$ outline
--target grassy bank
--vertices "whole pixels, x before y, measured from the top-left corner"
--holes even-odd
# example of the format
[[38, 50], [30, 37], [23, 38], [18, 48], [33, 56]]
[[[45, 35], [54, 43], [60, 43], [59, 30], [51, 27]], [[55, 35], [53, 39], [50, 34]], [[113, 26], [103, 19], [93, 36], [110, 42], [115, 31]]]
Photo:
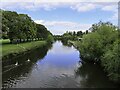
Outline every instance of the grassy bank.
[[[2, 51], [2, 56], [0, 57], [4, 57], [3, 58], [9, 55], [15, 55], [28, 51], [32, 49], [38, 48], [43, 46], [46, 45], [47, 42], [45, 41], [32, 41], [34, 42], [29, 42], [17, 44], [3, 44], [2, 47], [0, 47]], [[6, 43], [7, 41], [8, 40], [4, 41], [1, 42], [5, 43], [4, 42]]]
[[0, 44], [7, 44], [11, 42], [9, 41], [11, 40], [7, 39], [2, 40], [4, 39], [0, 39]]

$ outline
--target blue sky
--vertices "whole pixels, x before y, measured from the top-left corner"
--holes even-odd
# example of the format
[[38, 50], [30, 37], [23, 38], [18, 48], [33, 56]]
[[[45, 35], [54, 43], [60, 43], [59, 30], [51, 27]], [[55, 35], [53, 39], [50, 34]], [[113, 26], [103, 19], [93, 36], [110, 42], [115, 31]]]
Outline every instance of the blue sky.
[[74, 2], [74, 0], [70, 0], [67, 2], [62, 2], [62, 0], [56, 1], [58, 0], [52, 2], [37, 0], [38, 1], [34, 0], [25, 1], [23, 0], [11, 0], [11, 2], [8, 0], [2, 0], [1, 5], [1, 9], [15, 11], [19, 13], [22, 13], [27, 14], [37, 23], [45, 25], [48, 29], [49, 30], [54, 34], [62, 34], [67, 31], [80, 31], [80, 30], [84, 31], [90, 28], [91, 25], [100, 21], [109, 21], [116, 25], [117, 25], [118, 21], [118, 6], [117, 1], [119, 0], [114, 1], [110, 0], [107, 0], [107, 2], [97, 2], [97, 0], [93, 2], [88, 2], [77, 0], [79, 2]]

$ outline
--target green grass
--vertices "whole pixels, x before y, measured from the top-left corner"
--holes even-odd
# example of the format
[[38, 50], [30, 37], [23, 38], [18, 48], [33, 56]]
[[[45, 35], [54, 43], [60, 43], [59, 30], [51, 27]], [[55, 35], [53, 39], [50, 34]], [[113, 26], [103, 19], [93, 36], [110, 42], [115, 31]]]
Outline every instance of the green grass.
[[[34, 42], [29, 42], [17, 44], [3, 44], [1, 48], [0, 46], [1, 49], [2, 47], [2, 57], [7, 56], [7, 55], [16, 53], [17, 54], [30, 50], [35, 48], [44, 46], [46, 43], [46, 41], [32, 41]], [[6, 39], [6, 41], [7, 41], [7, 40]]]
[[4, 39], [0, 39], [0, 45], [1, 43], [4, 44], [10, 43], [10, 41], [11, 40], [7, 39], [2, 40]]

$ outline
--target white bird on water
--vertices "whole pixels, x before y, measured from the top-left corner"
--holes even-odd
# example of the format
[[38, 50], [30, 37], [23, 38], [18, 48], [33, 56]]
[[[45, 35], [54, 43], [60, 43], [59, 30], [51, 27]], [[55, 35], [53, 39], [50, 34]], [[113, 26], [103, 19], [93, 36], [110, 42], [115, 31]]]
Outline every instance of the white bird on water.
[[30, 59], [26, 60], [29, 62], [30, 62]]
[[16, 62], [15, 64], [17, 67], [18, 63], [18, 62]]

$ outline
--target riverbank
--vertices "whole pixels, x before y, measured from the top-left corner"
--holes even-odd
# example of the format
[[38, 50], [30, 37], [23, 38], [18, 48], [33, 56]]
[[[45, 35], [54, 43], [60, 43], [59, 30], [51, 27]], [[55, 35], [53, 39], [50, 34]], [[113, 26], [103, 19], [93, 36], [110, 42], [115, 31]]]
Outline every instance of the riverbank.
[[45, 46], [47, 43], [46, 41], [32, 41], [34, 42], [29, 42], [17, 44], [6, 44], [1, 46], [3, 47], [0, 47], [1, 49], [0, 50], [2, 50], [2, 55], [0, 57], [2, 57], [2, 60], [4, 60], [10, 57], [13, 57], [19, 55], [23, 53], [25, 53], [31, 50]]
[[74, 47], [78, 49], [79, 45], [79, 42], [77, 41], [73, 41], [69, 40], [68, 43], [72, 44]]
[[[3, 67], [4, 71], [2, 79], [3, 81], [3, 85], [2, 83], [3, 88], [31, 88], [40, 88], [38, 87], [45, 88], [57, 88], [61, 87], [66, 88], [106, 88], [113, 88], [117, 87], [114, 83], [110, 82], [103, 72], [103, 71], [98, 65], [94, 64], [88, 63], [81, 65], [80, 64], [79, 60], [81, 60], [79, 57], [79, 52], [75, 48], [64, 45], [61, 41], [57, 41], [52, 44], [52, 48], [49, 48], [49, 50], [44, 48], [35, 50], [31, 50], [34, 51], [28, 54], [24, 55], [23, 55], [20, 57], [18, 57], [13, 60], [9, 60], [8, 65], [2, 65], [6, 67]], [[18, 64], [16, 67], [15, 63], [18, 62]], [[30, 61], [28, 63], [28, 59], [29, 57]], [[49, 46], [51, 45], [46, 45]], [[11, 70], [6, 70], [9, 69]], [[42, 54], [42, 58], [41, 56]]]
[[[85, 58], [87, 57], [83, 57], [86, 56], [81, 53], [80, 55], [81, 59], [82, 59], [86, 62], [91, 63], [95, 63], [93, 64], [100, 65], [104, 70], [104, 71], [111, 81], [112, 81], [117, 84], [119, 84], [120, 83], [119, 80], [119, 73], [115, 72], [114, 74], [113, 71], [112, 72], [111, 70], [112, 74], [110, 74], [107, 68], [106, 69], [102, 60], [104, 59], [100, 59], [100, 62], [97, 62], [91, 59], [92, 60]], [[81, 52], [81, 48], [85, 48], [83, 47], [82, 46], [82, 42], [77, 41], [73, 41], [69, 40], [68, 43], [72, 44], [78, 51], [79, 49], [79, 52]], [[106, 61], [106, 64], [109, 64], [109, 61], [108, 63], [107, 58], [105, 58], [104, 61]], [[113, 59], [117, 61], [117, 59], [114, 59], [113, 57]], [[117, 52], [116, 54], [118, 54]], [[113, 67], [115, 67], [114, 65]], [[114, 54], [114, 53], [113, 52], [113, 54]], [[118, 63], [119, 63], [119, 62], [118, 61]]]

